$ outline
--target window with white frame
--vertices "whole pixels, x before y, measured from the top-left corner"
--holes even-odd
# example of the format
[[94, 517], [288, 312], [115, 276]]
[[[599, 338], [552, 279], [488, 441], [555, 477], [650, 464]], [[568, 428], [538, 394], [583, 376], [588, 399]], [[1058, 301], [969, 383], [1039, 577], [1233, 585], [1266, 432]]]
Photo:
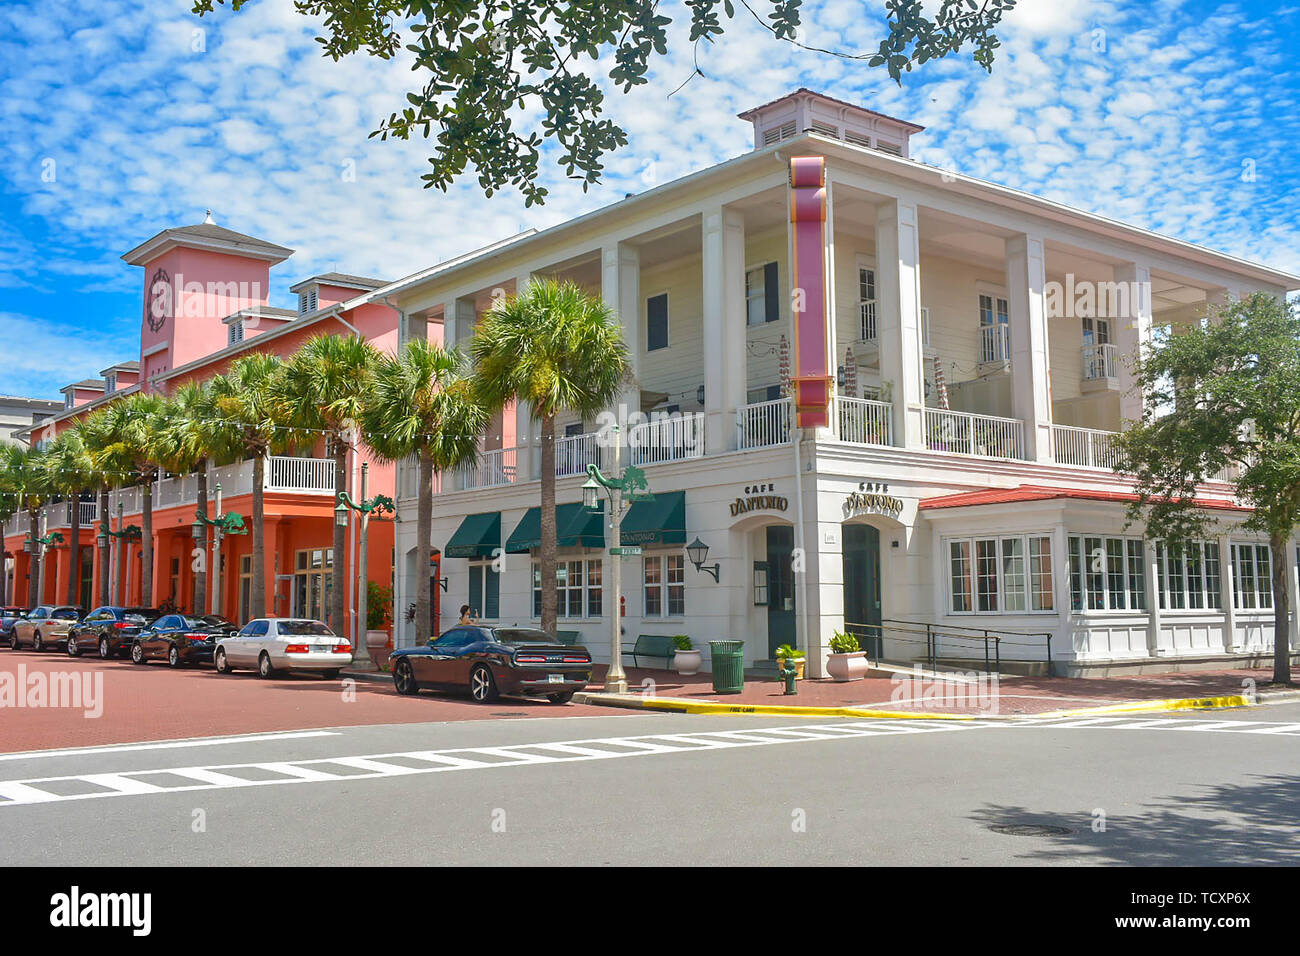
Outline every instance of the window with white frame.
[[761, 266], [747, 270], [745, 274], [745, 291], [747, 324], [752, 327], [780, 319], [780, 311], [777, 262], [770, 262]]
[[[560, 560], [557, 565], [557, 616], [561, 618], [597, 618], [603, 616], [602, 559], [571, 558]], [[533, 617], [541, 618], [541, 569], [539, 564], [533, 563]]]
[[105, 377], [105, 393], [111, 393], [116, 391], [117, 376], [115, 372], [110, 372]]
[[672, 617], [681, 616], [685, 614], [684, 555], [680, 554], [643, 555], [643, 617]]
[[1004, 297], [988, 293], [980, 293], [978, 297], [978, 306], [980, 337], [980, 362], [1010, 361], [1009, 337], [1009, 309], [1008, 300]]
[[873, 267], [860, 266], [858, 270], [858, 280], [859, 296], [858, 303], [860, 319], [860, 338], [865, 341], [874, 341], [877, 337], [877, 318], [876, 279]]
[[1220, 559], [1217, 542], [1197, 541], [1171, 548], [1161, 541], [1156, 543], [1156, 560], [1159, 608], [1173, 610], [1204, 610], [1221, 608]]
[[1268, 545], [1253, 543], [1232, 543], [1230, 547], [1233, 575], [1233, 593], [1234, 607], [1243, 610], [1264, 610], [1273, 608], [1272, 567], [1271, 552]]
[[948, 540], [949, 590], [949, 606], [952, 613], [1008, 613], [1049, 612], [1056, 609], [1051, 537], [1046, 535], [1027, 534], [1023, 535], [953, 539]]
[[1144, 611], [1146, 607], [1146, 593], [1143, 543], [1141, 539], [1107, 536], [1071, 535], [1068, 541], [1068, 564], [1072, 611]]

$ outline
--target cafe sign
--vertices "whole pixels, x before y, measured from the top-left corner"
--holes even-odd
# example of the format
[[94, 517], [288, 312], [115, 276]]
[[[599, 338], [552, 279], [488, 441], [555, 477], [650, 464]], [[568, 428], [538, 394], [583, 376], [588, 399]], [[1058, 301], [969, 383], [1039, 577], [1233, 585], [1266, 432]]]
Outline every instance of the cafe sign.
[[861, 482], [857, 491], [850, 493], [845, 502], [844, 509], [846, 517], [853, 517], [868, 514], [878, 514], [897, 519], [904, 508], [904, 500], [888, 493], [888, 485], [883, 483]]
[[775, 493], [774, 483], [761, 483], [745, 486], [743, 495], [736, 498], [730, 505], [730, 515], [735, 517], [757, 511], [778, 511], [785, 512], [788, 508], [788, 499]]

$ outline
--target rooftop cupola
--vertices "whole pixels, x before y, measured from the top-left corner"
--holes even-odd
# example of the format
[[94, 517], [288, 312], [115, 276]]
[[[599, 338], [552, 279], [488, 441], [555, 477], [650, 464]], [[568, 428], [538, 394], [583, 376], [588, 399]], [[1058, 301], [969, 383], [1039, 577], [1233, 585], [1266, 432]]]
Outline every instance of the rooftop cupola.
[[739, 114], [740, 118], [753, 124], [755, 149], [761, 149], [805, 133], [814, 133], [905, 158], [909, 156], [909, 139], [912, 134], [923, 131], [924, 127], [836, 99], [801, 87], [792, 93]]

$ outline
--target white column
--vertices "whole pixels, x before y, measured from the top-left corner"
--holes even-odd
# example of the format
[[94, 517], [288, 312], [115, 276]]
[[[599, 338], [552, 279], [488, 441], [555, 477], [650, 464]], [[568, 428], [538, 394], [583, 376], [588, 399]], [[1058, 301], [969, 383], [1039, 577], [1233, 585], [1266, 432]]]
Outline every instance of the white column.
[[1300, 604], [1300, 577], [1297, 565], [1297, 547], [1295, 541], [1287, 541], [1286, 549], [1287, 588], [1289, 597], [1289, 608], [1290, 612], [1287, 638], [1288, 646], [1293, 649], [1300, 645]]
[[1236, 614], [1234, 596], [1234, 571], [1231, 559], [1230, 539], [1228, 535], [1219, 535], [1216, 541], [1220, 562], [1220, 587], [1224, 613], [1223, 651], [1231, 654], [1238, 642], [1236, 631]]
[[736, 415], [745, 402], [746, 370], [746, 339], [744, 293], [744, 223], [742, 215], [719, 205], [706, 209], [703, 216], [702, 286], [706, 429], [706, 448], [714, 452], [737, 448]]
[[876, 208], [876, 256], [879, 358], [882, 384], [886, 386], [892, 405], [895, 442], [902, 447], [924, 449], [924, 387], [920, 301], [919, 231], [916, 205], [891, 200]]
[[[1144, 538], [1143, 545], [1145, 557], [1146, 587], [1148, 611], [1147, 652], [1149, 657], [1157, 656], [1161, 623], [1160, 595], [1159, 584], [1160, 580], [1157, 563], [1157, 554], [1155, 542], [1148, 538]], [[1090, 556], [1084, 554], [1084, 560], [1090, 560]]]
[[640, 261], [638, 248], [625, 243], [616, 243], [602, 248], [602, 296], [607, 305], [615, 312], [622, 327], [630, 364], [631, 380], [618, 401], [624, 406], [620, 413], [620, 424], [629, 416], [640, 412], [640, 361], [646, 345], [642, 317], [643, 305], [640, 292]]
[[1124, 421], [1135, 421], [1141, 419], [1144, 403], [1135, 373], [1134, 361], [1151, 341], [1152, 331], [1152, 304], [1149, 266], [1139, 263], [1125, 263], [1114, 267], [1114, 281], [1127, 289], [1126, 295], [1121, 289], [1115, 300], [1122, 305], [1127, 301], [1127, 314], [1115, 316], [1114, 340], [1118, 354], [1118, 377], [1120, 389], [1120, 424], [1122, 429]]
[[1020, 235], [1006, 240], [1006, 273], [1008, 294], [1012, 400], [1013, 415], [1024, 423], [1027, 459], [1037, 461], [1052, 461], [1051, 406], [1047, 318], [1044, 298], [1045, 280], [1044, 246], [1040, 236]]
[[[532, 409], [528, 402], [518, 401], [514, 405], [516, 461], [516, 483], [526, 482], [540, 476], [539, 463], [534, 461], [534, 456], [537, 445], [535, 432], [537, 427], [532, 420]], [[523, 291], [532, 279], [532, 272], [523, 272], [514, 277], [514, 293], [518, 294]]]

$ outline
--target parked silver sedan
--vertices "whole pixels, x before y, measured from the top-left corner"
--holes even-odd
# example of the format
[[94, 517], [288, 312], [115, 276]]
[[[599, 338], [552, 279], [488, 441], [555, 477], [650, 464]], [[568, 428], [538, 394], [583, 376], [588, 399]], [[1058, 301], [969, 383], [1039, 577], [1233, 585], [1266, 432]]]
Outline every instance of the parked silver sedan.
[[235, 635], [219, 639], [214, 655], [214, 666], [218, 673], [228, 674], [237, 669], [255, 669], [263, 679], [273, 678], [283, 672], [306, 671], [320, 673], [329, 678], [334, 678], [352, 662], [352, 647], [347, 639], [336, 636], [326, 624], [312, 619], [263, 618], [250, 621]]

